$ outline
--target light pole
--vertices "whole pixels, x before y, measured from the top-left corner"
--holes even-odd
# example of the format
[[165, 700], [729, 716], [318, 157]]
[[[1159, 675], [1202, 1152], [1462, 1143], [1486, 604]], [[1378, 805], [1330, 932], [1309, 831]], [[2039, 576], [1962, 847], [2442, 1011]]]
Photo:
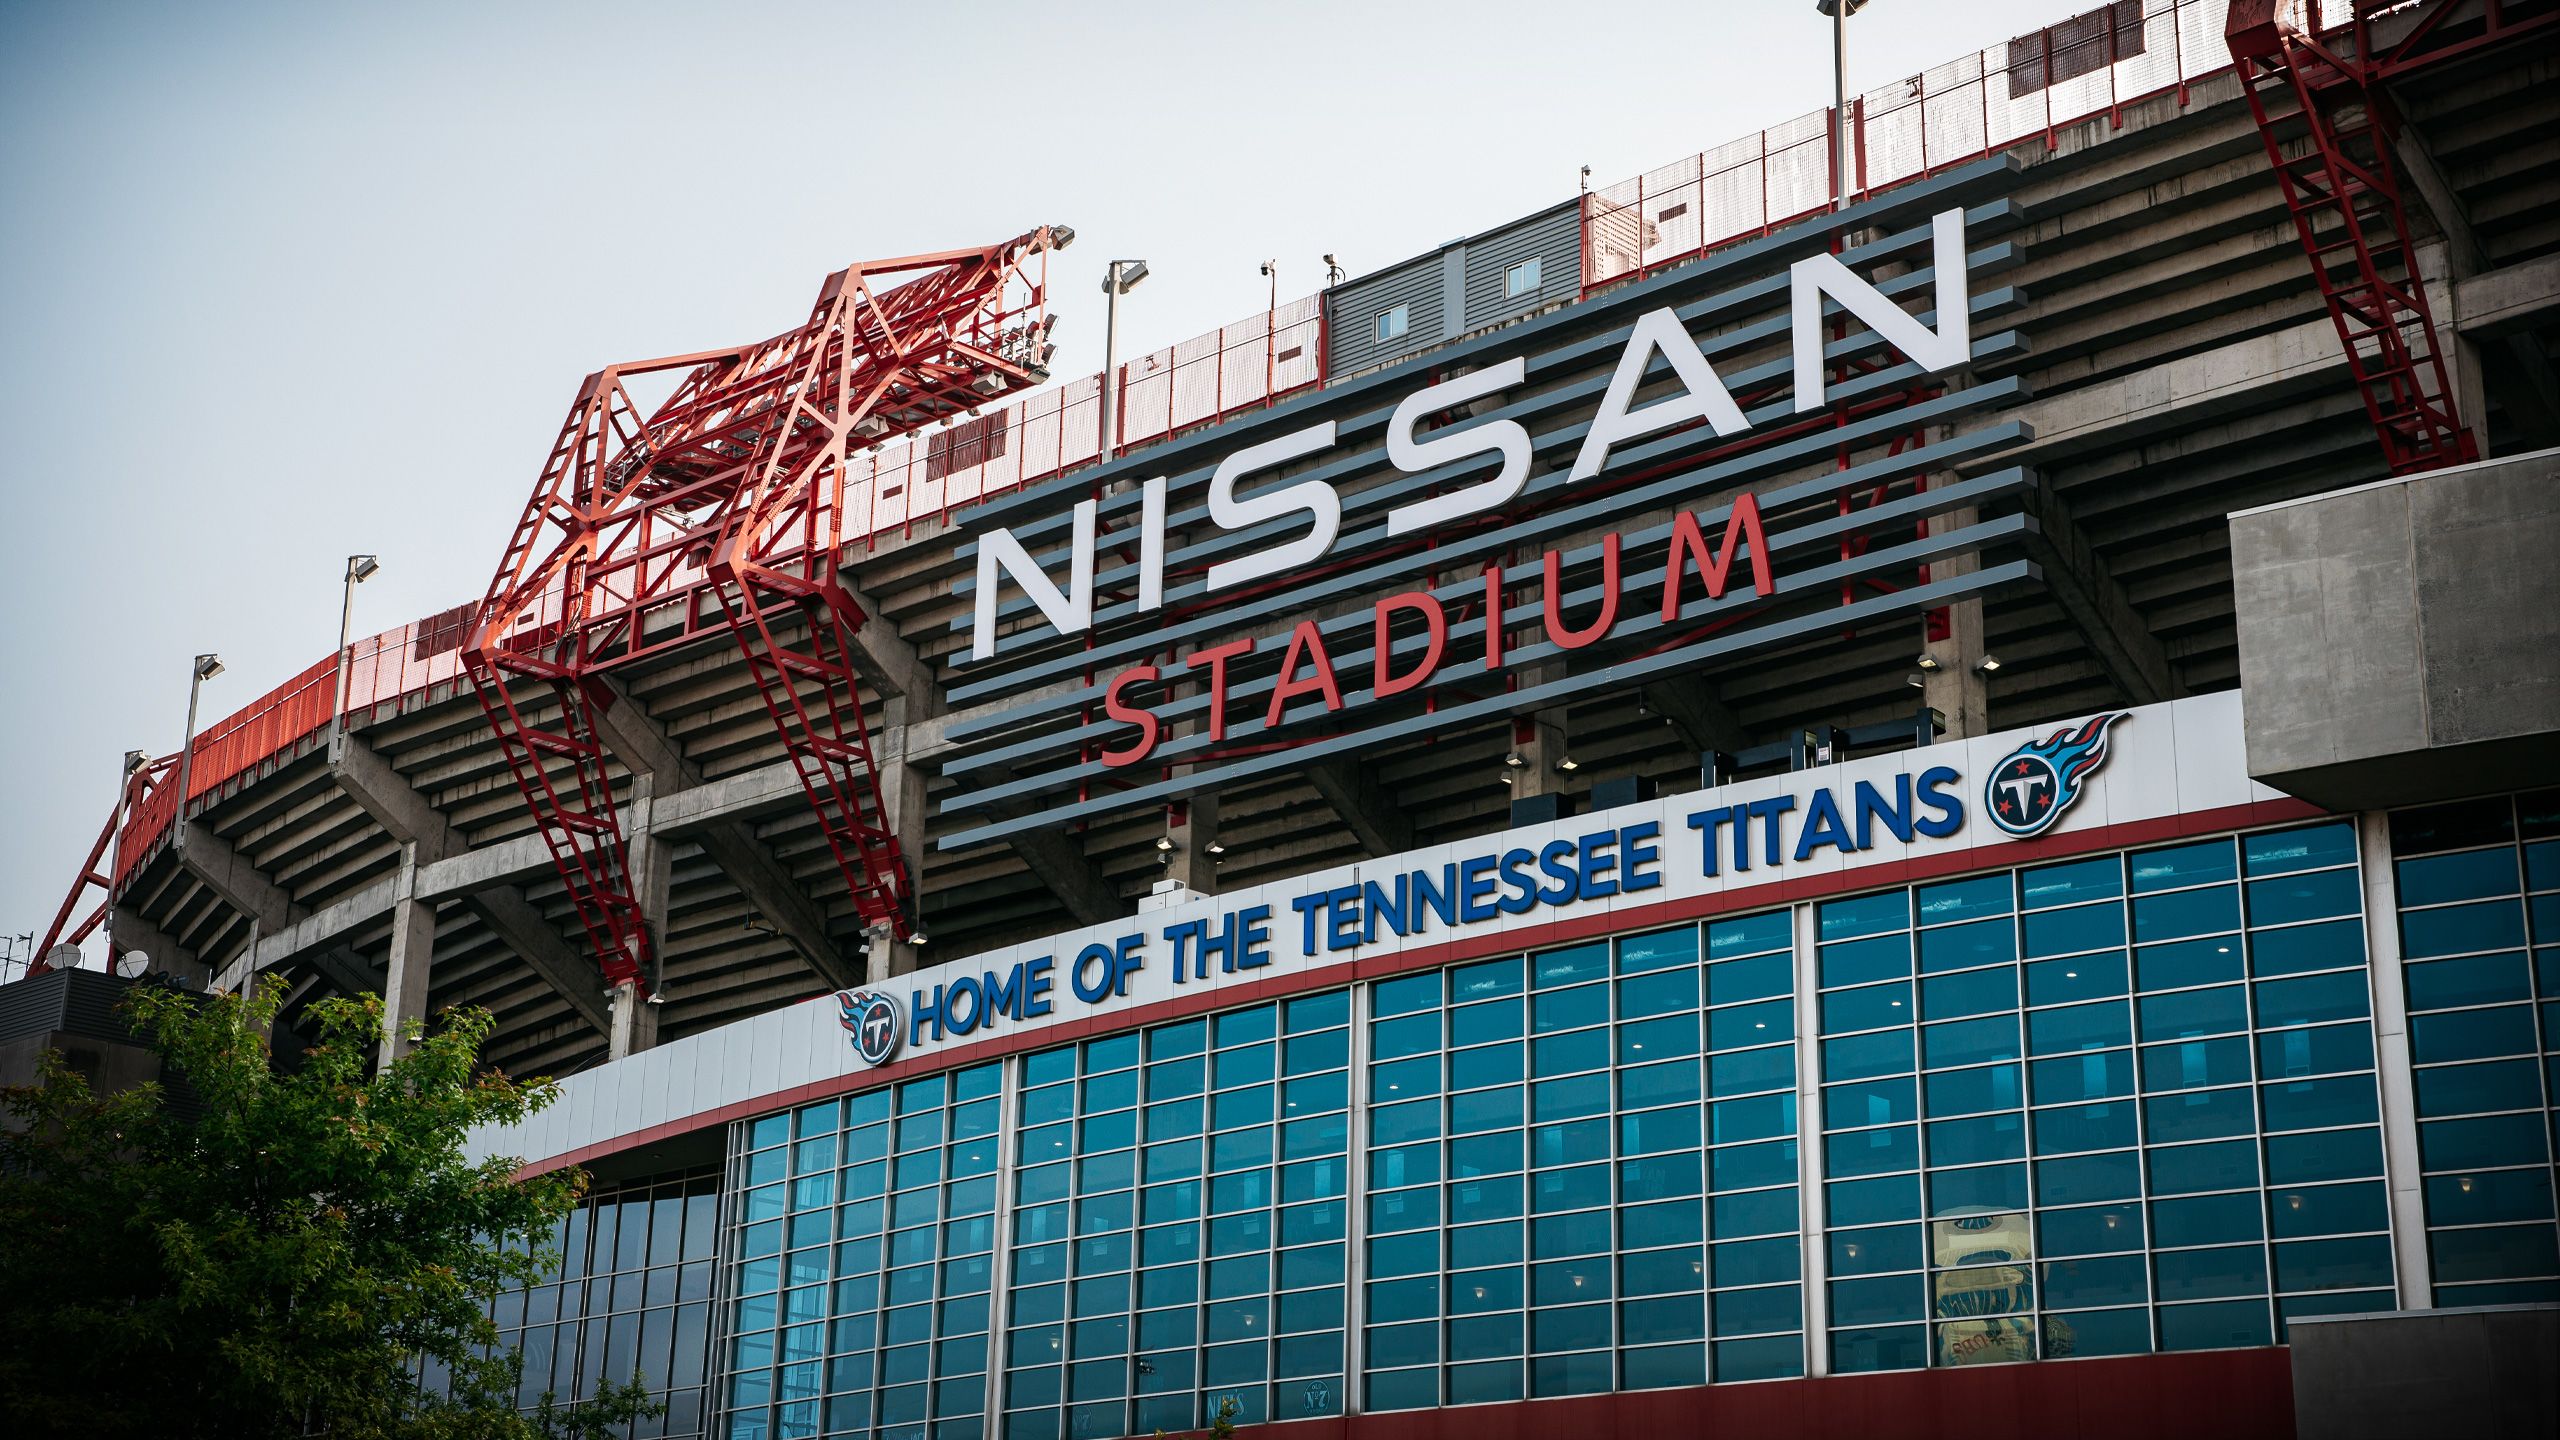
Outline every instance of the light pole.
[[1851, 149], [1845, 75], [1846, 19], [1864, 8], [1869, 0], [1817, 0], [1816, 10], [1832, 20], [1835, 93], [1835, 104], [1833, 112], [1835, 182], [1834, 209], [1844, 208], [1851, 188]]
[[191, 678], [185, 734], [181, 748], [172, 826], [172, 846], [183, 847], [185, 834], [185, 810], [191, 773], [192, 739], [196, 726], [200, 688], [203, 682], [222, 673], [224, 666], [216, 653], [202, 653], [195, 656], [191, 669]]
[[116, 894], [114, 886], [121, 850], [123, 825], [126, 819], [136, 773], [148, 764], [148, 755], [144, 750], [134, 749], [124, 753], [118, 789], [112, 811], [109, 834], [111, 838], [106, 853], [107, 895], [103, 918], [104, 938], [107, 968], [112, 972], [116, 954], [114, 939]]
[[345, 708], [351, 669], [351, 656], [349, 650], [352, 599], [354, 588], [379, 570], [378, 558], [373, 555], [350, 555], [347, 560], [342, 590], [342, 608], [328, 753], [333, 764], [339, 757], [343, 741], [343, 713]]
[[1106, 462], [1116, 456], [1116, 418], [1118, 379], [1116, 372], [1116, 311], [1118, 299], [1135, 288], [1148, 274], [1148, 263], [1141, 259], [1116, 259], [1109, 262], [1102, 287], [1107, 298], [1104, 360], [1100, 414], [1099, 457]]

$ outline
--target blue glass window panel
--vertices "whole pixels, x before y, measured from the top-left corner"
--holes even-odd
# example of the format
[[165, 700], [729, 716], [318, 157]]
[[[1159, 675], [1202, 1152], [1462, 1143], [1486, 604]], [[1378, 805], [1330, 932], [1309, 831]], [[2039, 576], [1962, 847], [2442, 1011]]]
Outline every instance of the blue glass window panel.
[[1920, 968], [1926, 974], [2011, 962], [2017, 954], [2014, 924], [2005, 917], [1921, 931], [1919, 938]]
[[1678, 1014], [1659, 1018], [1623, 1023], [1616, 1030], [1617, 1062], [1622, 1064], [1699, 1054], [1701, 1047], [1699, 1022], [1693, 1014]]
[[1150, 1183], [1198, 1177], [1202, 1172], [1202, 1150], [1196, 1138], [1152, 1146], [1144, 1152], [1144, 1179]]
[[1770, 1043], [1793, 1036], [1793, 1004], [1782, 1000], [1708, 1011], [1709, 1047], [1718, 1050]]
[[[1620, 1309], [1620, 1340], [1623, 1345], [1650, 1345], [1704, 1339], [1706, 1326], [1703, 1301], [1697, 1295], [1684, 1295], [1627, 1302]], [[1656, 1370], [1650, 1360], [1640, 1372], [1649, 1378], [1667, 1374], [1670, 1378], [1651, 1379], [1653, 1384], [1684, 1385], [1703, 1383], [1703, 1350], [1691, 1344], [1675, 1350], [1633, 1352], [1649, 1356], [1687, 1354], [1693, 1363], [1693, 1370], [1685, 1375], [1675, 1370]]]
[[1840, 1080], [1906, 1072], [1914, 1068], [1914, 1036], [1909, 1030], [1896, 1030], [1821, 1042], [1822, 1070], [1825, 1079]]
[[1433, 1055], [1379, 1064], [1372, 1067], [1372, 1098], [1386, 1102], [1440, 1094], [1440, 1057]]
[[[1700, 1068], [1693, 1060], [1677, 1060], [1667, 1063], [1642, 1066], [1619, 1071], [1618, 1077], [1620, 1109], [1631, 1109], [1680, 1101], [1695, 1101], [1702, 1095]], [[1774, 1084], [1792, 1084], [1792, 1073], [1787, 1073], [1770, 1082]], [[1791, 1060], [1791, 1050], [1781, 1055]]]
[[2271, 1247], [2275, 1288], [2280, 1291], [2340, 1290], [2389, 1285], [2394, 1277], [2389, 1237], [2375, 1235], [2346, 1238], [2296, 1241]]
[[[1710, 1106], [1710, 1144], [1769, 1139], [1795, 1133], [1795, 1095], [1789, 1092], [1717, 1102]], [[1677, 1143], [1645, 1147], [1651, 1149], [1685, 1148]], [[1625, 1153], [1643, 1153], [1631, 1141], [1625, 1145]], [[1646, 1118], [1665, 1112], [1646, 1112]]]
[[1453, 1405], [1480, 1404], [1519, 1400], [1526, 1392], [1522, 1361], [1515, 1359], [1490, 1362], [1456, 1365], [1449, 1368], [1449, 1403]]
[[1533, 1043], [1531, 1056], [1532, 1074], [1540, 1079], [1604, 1068], [1610, 1064], [1611, 1036], [1607, 1029], [1592, 1029], [1561, 1035], [1544, 1036]]
[[2359, 872], [2344, 869], [2252, 881], [2247, 885], [2249, 914], [2252, 925], [2273, 925], [2356, 914], [2360, 905]]
[[1791, 1045], [1725, 1053], [1713, 1057], [1708, 1064], [1711, 1092], [1718, 1095], [1744, 1094], [1773, 1088], [1790, 1087], [1795, 1083], [1794, 1050]]
[[2015, 1063], [1929, 1073], [1924, 1083], [1927, 1112], [1931, 1118], [1944, 1118], [1998, 1109], [2017, 1108], [2022, 1102], [2019, 1068]]
[[2013, 968], [2001, 967], [1930, 978], [1921, 983], [1922, 1014], [1928, 1020], [1943, 1020], [2018, 1008], [2017, 975]]
[[1927, 1331], [1917, 1324], [1873, 1329], [1835, 1331], [1830, 1338], [1832, 1372], [1855, 1373], [1924, 1368], [1928, 1354]]
[[1438, 1338], [1436, 1325], [1425, 1324], [1373, 1325], [1366, 1332], [1366, 1362], [1373, 1367], [1401, 1366], [1436, 1361], [1438, 1353]]
[[2151, 1208], [2152, 1238], [2155, 1246], [2166, 1247], [2225, 1244], [2264, 1238], [2259, 1196], [2247, 1191], [2168, 1199], [2154, 1202]]
[[1910, 1076], [1862, 1081], [1826, 1087], [1823, 1092], [1824, 1122], [1827, 1128], [1844, 1128], [1911, 1121], [1918, 1118], [1915, 1081]]
[[[1082, 1086], [1082, 1108], [1089, 1113], [1124, 1108], [1136, 1103], [1139, 1095], [1139, 1073], [1135, 1071], [1123, 1071], [1087, 1079]], [[904, 1147], [904, 1131], [913, 1121], [903, 1119], [900, 1123], [902, 1149]]]
[[2538, 1108], [2542, 1105], [2541, 1083], [2532, 1060], [2506, 1060], [2474, 1064], [2418, 1069], [2415, 1074], [2418, 1113], [2423, 1116], [2456, 1115], [2475, 1112]]
[[1382, 1060], [1435, 1052], [1440, 1048], [1441, 1018], [1435, 1011], [1376, 1021], [1372, 1027], [1372, 1058]]
[[2463, 1169], [2544, 1162], [2548, 1154], [2542, 1117], [2535, 1115], [2504, 1115], [2474, 1119], [2434, 1121], [2419, 1126], [2422, 1167], [2429, 1170]]
[[1820, 999], [1822, 1028], [1826, 1035], [1910, 1024], [1913, 1017], [1910, 1007], [1911, 988], [1907, 982], [1824, 993]]
[[1820, 984], [1826, 987], [1856, 985], [1909, 977], [1912, 968], [1910, 938], [1907, 934], [1893, 933], [1843, 943], [1823, 945], [1819, 952]]
[[2518, 951], [2412, 964], [2404, 970], [2409, 1005], [2412, 1011], [2528, 999], [2533, 994], [2524, 953]]
[[1791, 994], [1793, 982], [1793, 964], [1791, 954], [1783, 952], [1713, 964], [1706, 968], [1705, 995], [1708, 1004], [1719, 1005]]
[[2124, 946], [2126, 940], [2122, 905], [2114, 903], [2102, 903], [2057, 910], [2031, 911], [2023, 917], [2024, 954], [2031, 958]]
[[2042, 1354], [2049, 1359], [2147, 1354], [2152, 1349], [2149, 1311], [2136, 1308], [2046, 1315], [2043, 1321]]
[[2524, 912], [2521, 903], [2510, 898], [2428, 910], [2404, 911], [2401, 917], [2404, 956], [2415, 959], [2519, 947], [2524, 943]]
[[2022, 906], [2032, 909], [2118, 896], [2122, 893], [2121, 867], [2117, 857], [2110, 855], [2023, 870], [2017, 877]]
[[2145, 1137], [2155, 1145], [2182, 1141], [2210, 1139], [2250, 1133], [2256, 1128], [2251, 1094], [2245, 1087], [2224, 1090], [2193, 1091], [2145, 1099]]
[[2482, 1059], [2535, 1053], [2539, 1050], [2533, 1009], [2520, 1005], [2413, 1017], [2410, 1023], [2412, 1059], [2419, 1064]]
[[2242, 987], [2232, 986], [2212, 989], [2143, 996], [2138, 1002], [2142, 1040], [2149, 1042], [2204, 1036], [2244, 1030], [2248, 1027], [2246, 998]]
[[[1620, 1246], [1629, 1250], [1696, 1242], [1704, 1239], [1702, 1206], [1695, 1198], [1661, 1203], [1628, 1206], [1620, 1211]], [[1606, 1166], [1589, 1167], [1601, 1173], [1594, 1200], [1587, 1203], [1608, 1203]]]
[[2040, 1212], [2037, 1220], [2039, 1249], [2044, 1256], [2055, 1258], [2141, 1250], [2145, 1240], [2140, 1206], [2129, 1202]]
[[2380, 1134], [2376, 1129], [2267, 1137], [2266, 1143], [2267, 1180], [2270, 1184], [2287, 1185], [2383, 1174]]
[[1931, 1166], [1954, 1165], [2023, 1158], [2025, 1151], [2024, 1119], [2015, 1111], [1932, 1123], [1927, 1128], [1927, 1149]]
[[1449, 1004], [1463, 1004], [1471, 999], [1491, 999], [1499, 994], [1521, 994], [1523, 971], [1517, 955], [1502, 961], [1481, 961], [1449, 971]]
[[1347, 1024], [1350, 1016], [1349, 994], [1348, 990], [1336, 990], [1313, 995], [1296, 997], [1285, 1002], [1284, 1028], [1290, 1035], [1301, 1035]]
[[1937, 1217], [2026, 1209], [2028, 1188], [2027, 1169], [2022, 1163], [1930, 1172], [1928, 1179], [1930, 1214]]
[[1713, 1152], [1709, 1161], [1711, 1188], [1717, 1191], [1758, 1188], [1792, 1181], [1796, 1176], [1797, 1162], [1796, 1143], [1792, 1140], [1730, 1147]]
[[2159, 1148], [2149, 1151], [2150, 1189], [2154, 1195], [2173, 1195], [2243, 1187], [2258, 1183], [2256, 1146], [2251, 1142], [2235, 1141]]
[[1523, 1200], [1522, 1176], [1512, 1175], [1454, 1183], [1449, 1188], [1450, 1223], [1459, 1224], [1515, 1218], [1522, 1214]]
[[1929, 1069], [1948, 1068], [2019, 1058], [2017, 1022], [2014, 1016], [2005, 1014], [1977, 1019], [1949, 1021], [1925, 1026], [1922, 1031], [1922, 1051]]
[[2238, 937], [2222, 936], [2144, 947], [2136, 952], [2136, 972], [2140, 989], [2147, 991], [2180, 988], [2243, 979], [2242, 942]]
[[1695, 967], [1630, 976], [1617, 981], [1617, 1013], [1622, 1022], [1694, 1009], [1698, 1008], [1700, 992], [1699, 974]]
[[[1698, 1246], [1685, 1247], [1621, 1255], [1618, 1260], [1620, 1294], [1629, 1297], [1678, 1293], [1703, 1289], [1703, 1264]], [[1579, 1289], [1553, 1297], [1557, 1301], [1586, 1299], [1590, 1296]], [[1539, 1303], [1551, 1303], [1543, 1290], [1539, 1292]]]
[[2131, 1095], [2134, 1090], [2132, 1050], [2089, 1051], [2031, 1062], [2030, 1069], [2032, 1099], [2039, 1104], [2103, 1099]]
[[[1619, 1154], [1633, 1156], [1696, 1148], [1700, 1143], [1700, 1114], [1695, 1108], [1680, 1107], [1619, 1116]], [[1783, 1096], [1786, 1106], [1784, 1130], [1792, 1132], [1792, 1096]], [[1726, 1105], [1758, 1105], [1760, 1101], [1722, 1102]], [[1742, 1138], [1762, 1138], [1759, 1134]]]
[[1369, 1242], [1369, 1274], [1381, 1278], [1390, 1278], [1436, 1271], [1439, 1267], [1439, 1233], [1434, 1230], [1372, 1238]]
[[2146, 944], [2198, 935], [2237, 930], [2240, 925], [2238, 895], [2235, 887], [2219, 886], [2137, 898], [2133, 903], [2135, 940]]
[[2379, 1115], [2374, 1080], [2368, 1075], [2349, 1075], [2322, 1079], [2278, 1082], [2262, 1087], [2264, 1127], [2269, 1132], [2324, 1128], [2373, 1122]]
[[[1919, 1184], [1917, 1175], [1903, 1174], [1868, 1179], [1830, 1182], [1826, 1187], [1828, 1219], [1834, 1226], [1857, 1226], [1918, 1219], [1920, 1215]], [[1793, 1192], [1784, 1192], [1793, 1206]]]
[[2025, 966], [2026, 1002], [2037, 1007], [2123, 996], [2128, 990], [2126, 959], [2122, 952], [2103, 952], [2088, 955], [2034, 962]]
[[2134, 853], [2127, 858], [2133, 892], [2137, 894], [2234, 879], [2238, 873], [2231, 840], [2219, 839]]
[[2361, 966], [2365, 963], [2362, 921], [2350, 919], [2254, 932], [2248, 940], [2252, 972], [2261, 978]]
[[2550, 1275], [2560, 1270], [2560, 1232], [2545, 1222], [2530, 1225], [2435, 1231], [2428, 1236], [2434, 1280], [2439, 1286], [2452, 1283]]
[[2424, 1181], [2427, 1218], [2431, 1224], [2449, 1226], [2552, 1219], [2554, 1212], [2551, 1172], [2546, 1166], [2537, 1168], [2430, 1176]]
[[1569, 989], [1538, 993], [1532, 1000], [1532, 1030], [1540, 1035], [1605, 1023], [1610, 1017], [1610, 991], [1607, 985], [1585, 985]]
[[1817, 908], [1819, 938], [1825, 942], [1909, 927], [1908, 892], [1893, 890], [1870, 895], [1826, 902]]
[[2130, 1101], [2103, 1102], [2036, 1111], [2034, 1118], [2034, 1137], [2037, 1154], [2046, 1155], [2124, 1147], [2136, 1143], [2137, 1129], [2134, 1107]]
[[2148, 1296], [2144, 1257], [2138, 1254], [2049, 1261], [2042, 1266], [2045, 1305], [2055, 1308], [2141, 1303]]
[[1677, 966], [1693, 966], [1699, 958], [1699, 935], [1695, 926], [1681, 926], [1642, 935], [1621, 937], [1616, 943], [1618, 973], [1626, 974]]
[[1283, 1075], [1290, 1077], [1306, 1077], [1348, 1065], [1349, 1039], [1347, 1030], [1337, 1029], [1314, 1034], [1293, 1036], [1283, 1043]]
[[1374, 1323], [1394, 1323], [1434, 1317], [1440, 1312], [1440, 1280], [1435, 1276], [1371, 1282], [1367, 1288], [1367, 1308], [1369, 1320]]
[[2243, 836], [2241, 841], [2247, 873], [2253, 876], [2279, 874], [2348, 863], [2357, 857], [2353, 825], [2346, 822], [2331, 822], [2294, 829]]
[[[2160, 1301], [2221, 1298], [2265, 1293], [2267, 1286], [2266, 1254], [2263, 1246], [2253, 1244], [2211, 1249], [2167, 1252], [2154, 1256], [2155, 1288]], [[2160, 1219], [2155, 1205], [2155, 1227]]]
[[[1711, 1301], [1714, 1330], [1719, 1337], [1793, 1331], [1802, 1327], [1802, 1302], [1800, 1289], [1790, 1286], [1717, 1292]], [[1740, 1378], [1726, 1373], [1719, 1378]]]
[[2271, 1234], [2280, 1239], [2381, 1230], [2388, 1229], [2387, 1199], [2383, 1185], [2378, 1182], [2286, 1187], [2273, 1191], [2267, 1200]]
[[1206, 1127], [1207, 1117], [1203, 1100], [1197, 1096], [1178, 1100], [1151, 1102], [1145, 1114], [1145, 1139], [1152, 1142], [1198, 1136]]
[[1918, 923], [1926, 925], [1986, 915], [2008, 914], [2011, 909], [2009, 880], [2005, 875], [1991, 874], [1966, 879], [1921, 886], [1916, 890], [1916, 912]]
[[2405, 907], [2427, 906], [2516, 894], [2521, 889], [2515, 849], [2502, 845], [2494, 848], [2400, 860], [2396, 864], [2399, 903]]
[[1219, 1134], [1212, 1139], [1210, 1148], [1211, 1168], [1217, 1170], [1269, 1165], [1273, 1159], [1273, 1132], [1270, 1126], [1264, 1125]]
[[[1457, 1138], [1449, 1144], [1449, 1166], [1451, 1179], [1464, 1179], [1522, 1169], [1522, 1137], [1517, 1133], [1494, 1133]], [[1548, 1134], [1561, 1133], [1576, 1137], [1584, 1145], [1602, 1143], [1606, 1134], [1606, 1121], [1596, 1120], [1548, 1127], [1540, 1132], [1542, 1142]], [[1556, 1161], [1540, 1163], [1558, 1163], [1581, 1154], [1568, 1148]]]
[[2028, 1013], [2027, 1023], [2030, 1052], [2039, 1056], [2124, 1046], [2132, 1042], [2129, 1008], [2121, 1002], [2109, 1001]]
[[[1717, 1196], [1710, 1204], [1714, 1233], [1722, 1238], [1795, 1231], [1799, 1222], [1797, 1191], [1792, 1187], [1780, 1188]], [[1629, 1211], [1621, 1229], [1629, 1244], [1635, 1243], [1635, 1232], [1629, 1228], [1636, 1211]]]
[[2273, 1343], [2267, 1304], [2262, 1300], [2245, 1301], [2166, 1306], [2157, 1311], [2161, 1349], [2170, 1352], [2209, 1349], [2259, 1347]]
[[2285, 1030], [2259, 1037], [2259, 1072], [2267, 1077], [2315, 1075], [2373, 1068], [2372, 1032], [2368, 1025], [2353, 1024], [2318, 1028]]
[[1917, 1318], [1926, 1313], [1925, 1277], [1916, 1274], [1865, 1277], [1829, 1283], [1830, 1318], [1837, 1324], [1859, 1326]]
[[2253, 987], [2258, 1027], [2264, 1029], [2364, 1017], [2369, 1014], [2363, 971], [2353, 970], [2287, 980], [2263, 981]]
[[1345, 1232], [1347, 1206], [1343, 1201], [1330, 1199], [1283, 1209], [1279, 1212], [1280, 1244], [1297, 1245], [1322, 1240], [1341, 1238]]
[[[1532, 1360], [1530, 1367], [1530, 1393], [1536, 1396], [1583, 1394], [1606, 1392], [1612, 1384], [1616, 1368], [1611, 1355], [1606, 1353], [1588, 1353], [1576, 1355], [1541, 1356]], [[1605, 1334], [1607, 1307], [1599, 1307], [1598, 1329]]]
[[1371, 1140], [1380, 1146], [1395, 1146], [1418, 1140], [1433, 1138], [1440, 1134], [1441, 1101], [1428, 1099], [1418, 1101], [1373, 1107], [1371, 1114]]
[[1750, 916], [1718, 920], [1708, 925], [1708, 953], [1711, 960], [1775, 949], [1786, 949], [1792, 942], [1792, 911], [1778, 910]]
[[1466, 1006], [1450, 1011], [1450, 1045], [1460, 1047], [1520, 1038], [1524, 1032], [1524, 1012], [1520, 1001], [1513, 999]]
[[1372, 988], [1372, 1012], [1378, 1018], [1397, 1016], [1438, 1007], [1442, 998], [1442, 975], [1435, 971], [1378, 981]]
[[1826, 1137], [1826, 1174], [1846, 1178], [1917, 1168], [1918, 1156], [1916, 1127], [1902, 1126]]
[[2145, 1046], [2141, 1052], [2144, 1087], [2152, 1092], [2248, 1082], [2252, 1075], [2248, 1039], [2237, 1036]]
[[2040, 1204], [2058, 1205], [2130, 1198], [2140, 1193], [2141, 1183], [2138, 1154], [2131, 1151], [2036, 1161], [2035, 1184]]
[[1515, 1042], [1457, 1050], [1449, 1056], [1449, 1089], [1468, 1090], [1495, 1084], [1515, 1084], [1525, 1077], [1526, 1052], [1523, 1045]]
[[1530, 1224], [1531, 1253], [1534, 1259], [1544, 1260], [1605, 1253], [1610, 1249], [1611, 1216], [1606, 1212], [1584, 1212], [1559, 1216], [1538, 1218]]

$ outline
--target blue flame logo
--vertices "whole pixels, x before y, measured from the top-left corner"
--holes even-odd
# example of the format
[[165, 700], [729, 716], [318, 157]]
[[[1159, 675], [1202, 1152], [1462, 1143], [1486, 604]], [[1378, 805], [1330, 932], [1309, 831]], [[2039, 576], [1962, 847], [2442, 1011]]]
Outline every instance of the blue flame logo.
[[2042, 741], [2026, 744], [2002, 759], [1993, 768], [1984, 788], [1985, 809], [1995, 826], [2012, 838], [2032, 838], [2052, 828], [2083, 793], [2081, 782], [2104, 762], [2109, 752], [2108, 739], [2112, 725], [2125, 718], [2125, 711], [2096, 716], [2078, 726], [2061, 728]]
[[844, 990], [836, 993], [840, 1009], [840, 1021], [856, 1054], [869, 1066], [879, 1066], [894, 1057], [900, 1040], [900, 1029], [897, 1004], [890, 995], [873, 990]]

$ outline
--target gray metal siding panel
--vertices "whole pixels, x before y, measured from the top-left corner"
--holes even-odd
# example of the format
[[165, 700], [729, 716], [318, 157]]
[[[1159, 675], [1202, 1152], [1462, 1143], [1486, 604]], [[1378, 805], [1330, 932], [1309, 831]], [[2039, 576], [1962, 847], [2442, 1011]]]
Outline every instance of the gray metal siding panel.
[[[1443, 328], [1441, 255], [1435, 252], [1389, 270], [1349, 282], [1327, 293], [1328, 353], [1327, 378], [1369, 368], [1451, 338]], [[1381, 345], [1375, 338], [1377, 317], [1399, 305], [1408, 306], [1409, 325], [1405, 334]]]
[[[1465, 318], [1459, 333], [1470, 332], [1578, 295], [1580, 287], [1578, 210], [1572, 205], [1560, 206], [1472, 240], [1467, 247]], [[1541, 286], [1519, 297], [1506, 296], [1505, 286], [1508, 269], [1534, 256], [1541, 262]]]

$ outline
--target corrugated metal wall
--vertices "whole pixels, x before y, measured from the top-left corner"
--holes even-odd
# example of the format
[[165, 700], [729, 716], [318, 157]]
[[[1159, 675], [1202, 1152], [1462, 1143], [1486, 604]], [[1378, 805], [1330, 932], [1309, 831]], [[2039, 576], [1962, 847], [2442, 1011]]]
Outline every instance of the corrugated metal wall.
[[[1579, 201], [1567, 201], [1326, 291], [1327, 379], [1370, 369], [1559, 301], [1579, 297]], [[1534, 258], [1538, 263], [1537, 284], [1516, 296], [1507, 292], [1512, 269]], [[1407, 324], [1401, 333], [1381, 340], [1379, 319], [1402, 306]]]

